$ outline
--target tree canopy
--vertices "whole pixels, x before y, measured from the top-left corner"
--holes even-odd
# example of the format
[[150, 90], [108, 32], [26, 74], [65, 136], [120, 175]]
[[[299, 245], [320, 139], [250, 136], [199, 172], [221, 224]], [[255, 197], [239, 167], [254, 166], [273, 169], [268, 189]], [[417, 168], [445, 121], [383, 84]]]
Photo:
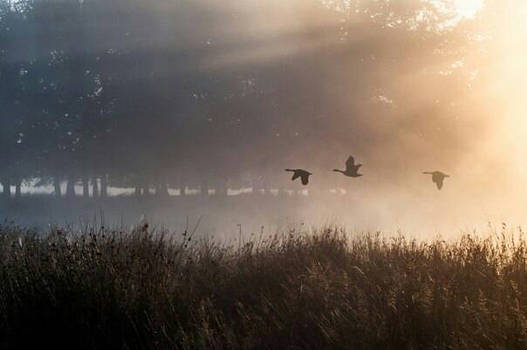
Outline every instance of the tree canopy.
[[276, 175], [283, 164], [312, 164], [319, 169], [329, 168], [335, 160], [326, 154], [353, 149], [368, 156], [374, 143], [399, 153], [387, 152], [379, 159], [400, 168], [406, 165], [396, 154], [411, 154], [424, 158], [433, 145], [438, 157], [451, 160], [460, 157], [460, 150], [470, 146], [463, 136], [486, 120], [489, 81], [499, 70], [492, 61], [500, 47], [493, 43], [501, 33], [494, 24], [503, 22], [500, 2], [487, 0], [485, 8], [472, 20], [457, 18], [452, 0], [359, 1], [279, 0], [262, 1], [177, 0], [0, 0], [0, 180], [5, 188], [36, 177], [43, 183], [82, 182], [105, 186], [109, 184], [143, 189], [153, 185], [157, 188], [195, 186], [225, 188], [229, 182], [273, 183], [280, 187], [283, 180]]

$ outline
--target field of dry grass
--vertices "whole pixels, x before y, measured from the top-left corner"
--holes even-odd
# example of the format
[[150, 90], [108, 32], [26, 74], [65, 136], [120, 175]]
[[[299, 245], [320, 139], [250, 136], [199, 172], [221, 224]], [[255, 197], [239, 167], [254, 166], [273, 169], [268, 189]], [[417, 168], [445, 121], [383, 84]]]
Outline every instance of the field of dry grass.
[[400, 238], [389, 239], [376, 235], [351, 236], [339, 229], [326, 229], [310, 233], [294, 232], [268, 237], [253, 236], [250, 242], [228, 246], [196, 239], [189, 233], [171, 235], [153, 232], [145, 225], [127, 233], [103, 228], [87, 229], [81, 234], [55, 229], [46, 234], [38, 234], [19, 227], [3, 226], [0, 230], [0, 347], [10, 349], [49, 345], [81, 349], [521, 349], [527, 349], [527, 241], [518, 230], [514, 236], [506, 229], [485, 239], [467, 235], [454, 242], [421, 243]]

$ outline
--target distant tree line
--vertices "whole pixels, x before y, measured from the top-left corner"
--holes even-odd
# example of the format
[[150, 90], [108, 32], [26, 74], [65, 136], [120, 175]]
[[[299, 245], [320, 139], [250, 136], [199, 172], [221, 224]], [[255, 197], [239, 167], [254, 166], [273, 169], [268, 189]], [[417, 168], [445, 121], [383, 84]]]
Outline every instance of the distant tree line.
[[[109, 186], [133, 187], [140, 197], [154, 187], [157, 195], [166, 196], [169, 188], [199, 187], [204, 194], [211, 188], [224, 195], [229, 187], [251, 186], [257, 189], [284, 188], [283, 165], [310, 164], [329, 169], [334, 161], [326, 154], [353, 149], [366, 155], [375, 138], [393, 146], [399, 142], [395, 130], [430, 139], [456, 139], [452, 116], [463, 114], [463, 96], [473, 96], [478, 84], [485, 85], [484, 71], [474, 78], [475, 63], [466, 59], [475, 46], [491, 45], [486, 40], [470, 40], [472, 34], [483, 32], [477, 20], [448, 27], [456, 15], [446, 10], [454, 2], [443, 0], [443, 6], [427, 1], [323, 1], [313, 0], [265, 1], [265, 5], [241, 1], [197, 0], [151, 1], [139, 0], [0, 0], [0, 180], [6, 196], [21, 196], [21, 183], [33, 179], [54, 186], [56, 196], [75, 196], [74, 185], [82, 184], [82, 196], [106, 197]], [[497, 15], [489, 9], [479, 16]], [[66, 193], [62, 193], [60, 184], [67, 182]], [[415, 144], [402, 144], [401, 152]], [[446, 155], [454, 145], [446, 144]]]

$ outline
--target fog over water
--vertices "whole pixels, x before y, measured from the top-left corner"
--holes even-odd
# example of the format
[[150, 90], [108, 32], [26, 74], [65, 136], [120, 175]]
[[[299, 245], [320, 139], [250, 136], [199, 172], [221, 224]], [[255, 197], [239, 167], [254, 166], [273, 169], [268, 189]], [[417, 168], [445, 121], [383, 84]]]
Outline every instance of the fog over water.
[[[0, 216], [24, 225], [71, 224], [98, 221], [110, 225], [133, 225], [143, 219], [177, 231], [199, 222], [200, 233], [224, 237], [254, 233], [331, 224], [343, 225], [354, 231], [404, 232], [417, 236], [455, 236], [462, 231], [487, 231], [489, 226], [527, 224], [527, 51], [526, 4], [493, 0], [462, 2], [451, 0], [361, 1], [279, 0], [148, 1], [142, 0], [0, 1], [0, 78], [4, 81], [0, 90], [0, 177], [2, 196]], [[361, 178], [347, 178], [331, 169], [342, 169], [349, 154], [362, 164]], [[284, 168], [303, 168], [313, 173], [308, 187], [292, 181]], [[424, 172], [437, 170], [450, 174], [440, 192]]]

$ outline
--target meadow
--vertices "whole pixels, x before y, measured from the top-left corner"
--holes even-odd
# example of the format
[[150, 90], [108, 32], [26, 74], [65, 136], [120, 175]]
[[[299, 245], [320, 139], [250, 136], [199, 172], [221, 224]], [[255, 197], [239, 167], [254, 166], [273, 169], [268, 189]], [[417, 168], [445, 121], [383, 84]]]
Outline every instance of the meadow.
[[291, 231], [269, 236], [253, 234], [247, 240], [223, 244], [194, 236], [193, 230], [176, 233], [157, 231], [144, 223], [130, 230], [85, 226], [80, 233], [56, 227], [43, 233], [5, 223], [0, 229], [0, 349], [17, 349], [51, 346], [82, 349], [527, 349], [527, 239], [521, 230], [504, 227], [486, 236], [466, 235], [455, 241], [434, 240], [429, 242], [406, 239], [402, 236], [387, 238], [379, 234], [353, 234], [333, 226], [310, 232]]

